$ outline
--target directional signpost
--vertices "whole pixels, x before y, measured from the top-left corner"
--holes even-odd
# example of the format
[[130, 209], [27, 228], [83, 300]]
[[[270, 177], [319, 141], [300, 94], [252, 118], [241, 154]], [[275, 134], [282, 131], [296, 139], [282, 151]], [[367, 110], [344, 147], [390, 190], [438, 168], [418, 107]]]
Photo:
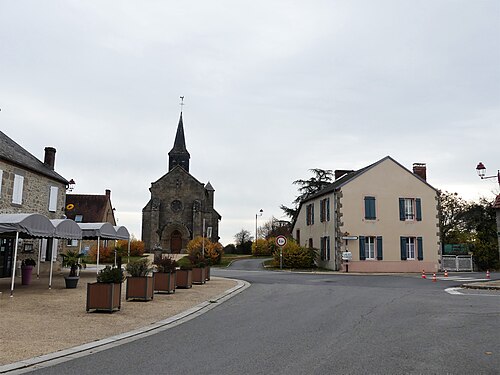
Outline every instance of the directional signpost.
[[283, 263], [283, 248], [286, 244], [287, 243], [287, 239], [285, 236], [281, 235], [280, 235], [276, 237], [275, 241], [276, 245], [280, 248], [280, 269], [282, 269]]

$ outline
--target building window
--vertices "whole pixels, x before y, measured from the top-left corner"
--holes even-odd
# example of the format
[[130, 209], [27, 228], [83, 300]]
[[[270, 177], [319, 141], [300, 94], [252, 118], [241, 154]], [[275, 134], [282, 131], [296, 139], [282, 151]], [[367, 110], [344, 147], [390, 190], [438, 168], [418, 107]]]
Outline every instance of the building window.
[[50, 187], [49, 200], [49, 212], [56, 212], [57, 208], [57, 207], [58, 187], [52, 186]]
[[24, 177], [16, 174], [14, 178], [13, 193], [12, 199], [12, 203], [17, 204], [22, 204], [23, 189], [24, 181]]
[[320, 254], [321, 260], [325, 261], [323, 260], [329, 261], [330, 259], [330, 236], [320, 237]]
[[0, 197], [1, 199], [2, 188], [3, 174], [3, 170], [0, 170]]
[[325, 199], [320, 200], [320, 220], [321, 222], [330, 221], [330, 200], [329, 198], [325, 198]]
[[300, 231], [298, 228], [296, 231], [296, 241], [300, 246]]
[[74, 221], [77, 222], [82, 222], [83, 220], [83, 215], [75, 215], [75, 217]]
[[421, 221], [422, 219], [421, 198], [399, 198], [399, 202], [400, 218], [401, 221], [415, 221], [413, 220]]
[[364, 198], [365, 206], [365, 219], [368, 220], [375, 220], [376, 218], [375, 199], [376, 198], [371, 196], [367, 196]]
[[313, 247], [313, 239], [311, 238], [309, 238], [308, 245], [308, 246], [311, 250]]
[[78, 244], [78, 240], [73, 240], [69, 239], [71, 240], [67, 240], [67, 246], [70, 247], [76, 247]]
[[375, 237], [368, 236], [366, 237], [365, 238], [365, 259], [375, 259]]
[[415, 238], [413, 237], [408, 237], [406, 241], [406, 256], [408, 260], [414, 260], [415, 258]]
[[306, 225], [313, 225], [314, 223], [314, 203], [313, 203], [306, 205]]
[[401, 237], [401, 260], [413, 260], [417, 259], [419, 260], [423, 260], [423, 237]]

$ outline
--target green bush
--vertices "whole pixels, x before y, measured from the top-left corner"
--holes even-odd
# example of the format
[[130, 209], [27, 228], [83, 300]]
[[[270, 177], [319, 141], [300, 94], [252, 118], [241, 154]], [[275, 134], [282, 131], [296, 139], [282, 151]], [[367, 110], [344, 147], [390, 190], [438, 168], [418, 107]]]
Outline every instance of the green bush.
[[106, 283], [122, 283], [124, 279], [124, 275], [122, 269], [116, 267], [106, 266], [104, 269], [100, 270], [97, 276], [97, 282]]
[[[298, 269], [311, 268], [315, 267], [315, 260], [318, 252], [314, 249], [299, 246], [295, 241], [289, 239], [287, 243], [283, 248], [283, 268], [291, 268]], [[275, 264], [280, 265], [280, 251], [278, 247], [273, 253]]]
[[152, 269], [151, 265], [150, 267], [149, 259], [145, 258], [141, 258], [141, 259], [132, 260], [126, 265], [126, 269], [130, 276], [135, 277], [140, 277], [147, 276], [148, 274]]

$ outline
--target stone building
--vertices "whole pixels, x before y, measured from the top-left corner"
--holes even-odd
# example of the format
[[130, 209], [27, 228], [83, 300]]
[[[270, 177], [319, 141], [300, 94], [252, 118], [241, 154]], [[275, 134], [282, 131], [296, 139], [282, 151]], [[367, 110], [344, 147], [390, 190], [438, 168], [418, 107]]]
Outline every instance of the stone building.
[[183, 124], [182, 112], [181, 112], [173, 147], [169, 154], [169, 171], [150, 186], [151, 198], [143, 209], [142, 226], [142, 239], [145, 243], [146, 252], [158, 246], [172, 253], [178, 253], [185, 249], [189, 240], [203, 235], [212, 241], [219, 241], [218, 227], [221, 217], [214, 208], [214, 196], [215, 190], [209, 182], [205, 184], [199, 181], [189, 173], [190, 155], [186, 148]]
[[[69, 182], [54, 170], [56, 149], [52, 147], [46, 147], [43, 162], [19, 145], [0, 130], [0, 213], [4, 214], [27, 213], [36, 213], [44, 215], [51, 219], [59, 219], [63, 217], [66, 192]], [[10, 275], [12, 265], [13, 239], [0, 238], [0, 277], [5, 277]], [[42, 240], [41, 262], [50, 261], [51, 256], [56, 259], [58, 246], [57, 239]], [[19, 258], [34, 257], [38, 252], [39, 240], [24, 240], [21, 248]]]

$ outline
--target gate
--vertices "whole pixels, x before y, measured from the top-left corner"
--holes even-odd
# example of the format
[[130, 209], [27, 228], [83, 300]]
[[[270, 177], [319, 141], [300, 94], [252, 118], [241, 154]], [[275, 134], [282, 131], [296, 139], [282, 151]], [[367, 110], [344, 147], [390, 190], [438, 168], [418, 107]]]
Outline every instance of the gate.
[[444, 255], [442, 257], [442, 269], [450, 271], [473, 271], [473, 264], [472, 255], [460, 255], [456, 256]]

